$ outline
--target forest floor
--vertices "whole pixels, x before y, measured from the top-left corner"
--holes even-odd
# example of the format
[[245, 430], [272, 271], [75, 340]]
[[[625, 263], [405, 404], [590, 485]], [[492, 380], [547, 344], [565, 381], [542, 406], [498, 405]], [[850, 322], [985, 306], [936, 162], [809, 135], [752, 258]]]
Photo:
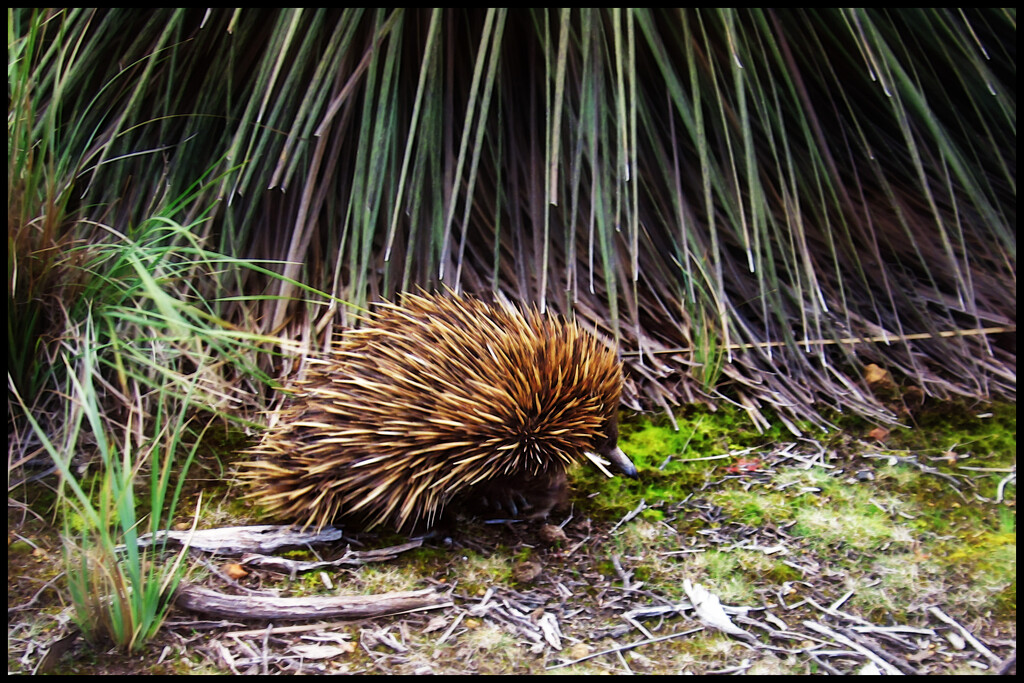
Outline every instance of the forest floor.
[[[431, 539], [390, 559], [298, 573], [254, 567], [232, 558], [192, 552], [188, 582], [231, 596], [359, 596], [433, 588], [431, 604], [407, 613], [357, 619], [230, 619], [174, 607], [156, 637], [129, 656], [80, 637], [63, 586], [61, 541], [49, 513], [38, 503], [9, 503], [9, 673], [53, 672], [62, 674], [303, 673], [459, 674], [610, 673], [873, 673], [938, 674], [1016, 672], [1016, 406], [938, 404], [913, 416], [914, 428], [884, 429], [851, 421], [818, 438], [794, 437], [780, 431], [737, 437], [736, 415], [703, 413], [678, 416], [680, 425], [698, 425], [682, 437], [658, 418], [637, 418], [626, 425], [620, 443], [642, 468], [639, 482], [575, 476], [573, 505], [540, 522], [488, 524], [470, 519], [449, 537]], [[408, 540], [393, 535], [345, 534], [342, 540], [283, 555], [286, 562], [323, 561]], [[236, 490], [222, 484], [203, 519], [203, 527], [239, 525]]]

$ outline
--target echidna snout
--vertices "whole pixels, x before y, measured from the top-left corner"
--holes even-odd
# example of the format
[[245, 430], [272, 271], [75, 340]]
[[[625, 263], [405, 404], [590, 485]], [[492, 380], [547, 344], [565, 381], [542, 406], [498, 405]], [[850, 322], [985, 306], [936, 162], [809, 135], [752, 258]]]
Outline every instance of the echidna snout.
[[620, 473], [630, 478], [636, 479], [638, 475], [636, 467], [628, 457], [616, 444], [611, 449], [605, 450], [598, 450], [597, 453], [606, 457], [616, 468]]
[[597, 454], [628, 476], [636, 477], [636, 468], [618, 447], [617, 415], [622, 384], [621, 365], [612, 349], [574, 323], [528, 311], [488, 305], [469, 296], [406, 296], [401, 305], [385, 304], [367, 316], [364, 327], [346, 332], [328, 355], [315, 363], [281, 412], [277, 425], [266, 433], [239, 475], [255, 488], [251, 496], [271, 514], [320, 528], [338, 518], [358, 521], [368, 528], [386, 524], [402, 530], [429, 527], [455, 506], [473, 505], [475, 497], [493, 498], [507, 511], [525, 501], [532, 517], [544, 513], [564, 495], [568, 466]]
[[618, 446], [618, 424], [617, 415], [612, 417], [605, 429], [607, 433], [604, 439], [598, 445], [595, 450], [596, 454], [605, 458], [622, 474], [630, 478], [636, 479], [638, 475], [637, 469], [631, 460]]

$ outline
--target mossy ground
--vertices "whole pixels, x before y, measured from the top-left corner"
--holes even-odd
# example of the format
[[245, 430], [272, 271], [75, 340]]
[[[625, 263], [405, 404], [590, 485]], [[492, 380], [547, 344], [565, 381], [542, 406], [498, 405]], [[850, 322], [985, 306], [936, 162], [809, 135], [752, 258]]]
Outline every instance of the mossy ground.
[[[278, 586], [284, 594], [375, 593], [434, 585], [451, 587], [458, 612], [399, 616], [335, 626], [333, 636], [355, 645], [328, 660], [307, 663], [311, 670], [347, 672], [528, 673], [644, 638], [621, 618], [624, 607], [682, 600], [684, 579], [704, 585], [725, 604], [763, 609], [792, 626], [822, 616], [812, 604], [839, 609], [873, 625], [932, 627], [927, 610], [935, 605], [1003, 656], [1016, 644], [1016, 483], [1008, 477], [1016, 462], [1016, 405], [939, 404], [914, 416], [912, 426], [881, 433], [862, 421], [837, 417], [838, 431], [800, 441], [778, 426], [757, 434], [742, 411], [685, 409], [678, 417], [678, 432], [661, 416], [639, 416], [623, 421], [620, 444], [642, 471], [637, 481], [575, 471], [572, 506], [552, 521], [565, 521], [566, 540], [550, 546], [537, 542], [535, 527], [490, 525], [468, 520], [450, 540], [436, 539], [392, 562], [333, 573], [330, 592], [316, 573], [294, 579], [259, 573], [261, 587]], [[9, 672], [33, 671], [43, 650], [65, 631], [67, 609], [60, 579], [60, 548], [45, 494], [34, 492], [23, 514], [9, 514]], [[819, 662], [790, 650], [754, 650], [735, 638], [707, 629], [691, 635], [579, 662], [556, 672], [589, 673], [630, 670], [648, 673], [725, 671], [743, 662], [753, 674], [821, 672]], [[200, 630], [194, 615], [176, 614], [142, 657], [102, 653], [80, 644], [59, 660], [59, 673], [173, 673], [231, 671], [213, 644], [241, 625]], [[203, 528], [253, 522], [253, 511], [226, 481], [235, 441], [225, 437], [225, 451], [210, 454], [195, 467], [181, 510], [189, 510], [201, 490], [205, 502]], [[475, 608], [489, 592], [498, 600], [557, 614], [563, 635], [563, 651], [528, 642], [506, 624]], [[955, 673], [974, 669], [937, 651], [914, 662], [924, 672]], [[644, 622], [653, 636], [700, 626], [691, 618], [676, 614]], [[359, 542], [384, 546], [402, 538], [360, 535]], [[643, 501], [645, 506], [629, 522], [616, 524]], [[518, 571], [525, 562], [539, 567], [539, 574]], [[287, 649], [289, 640], [278, 638], [267, 647]]]

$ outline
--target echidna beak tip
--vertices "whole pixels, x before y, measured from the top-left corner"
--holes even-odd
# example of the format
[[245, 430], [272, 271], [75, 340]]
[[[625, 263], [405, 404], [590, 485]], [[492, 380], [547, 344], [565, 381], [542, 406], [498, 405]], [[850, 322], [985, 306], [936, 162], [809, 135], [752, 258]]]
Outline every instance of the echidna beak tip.
[[618, 447], [618, 446], [614, 446], [606, 455], [611, 462], [619, 471], [623, 475], [633, 479], [638, 478], [638, 472], [636, 467], [625, 453]]

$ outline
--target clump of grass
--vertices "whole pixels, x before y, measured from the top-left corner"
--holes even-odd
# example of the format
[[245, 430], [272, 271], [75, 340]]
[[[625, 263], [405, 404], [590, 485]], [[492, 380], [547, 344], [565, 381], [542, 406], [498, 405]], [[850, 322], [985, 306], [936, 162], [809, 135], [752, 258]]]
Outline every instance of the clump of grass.
[[[72, 88], [99, 78], [111, 79], [98, 90], [106, 95], [136, 67], [149, 74], [161, 50], [111, 75], [97, 76], [93, 46], [78, 33], [87, 31], [92, 14], [74, 9], [63, 11], [9, 11], [8, 226], [8, 294], [9, 472], [41, 453], [48, 454], [60, 475], [56, 508], [62, 531], [66, 586], [78, 626], [89, 640], [130, 652], [139, 650], [158, 630], [184, 568], [181, 554], [169, 560], [161, 544], [139, 549], [139, 535], [171, 526], [181, 496], [183, 483], [208, 426], [259, 405], [238, 375], [258, 384], [270, 384], [262, 355], [273, 340], [243, 331], [227, 320], [245, 318], [244, 297], [224, 296], [246, 272], [269, 273], [258, 264], [205, 250], [201, 233], [211, 208], [197, 201], [238, 169], [204, 173], [181, 193], [170, 194], [171, 181], [141, 199], [125, 196], [103, 207], [80, 207], [75, 200], [101, 167], [111, 183], [126, 193], [134, 184], [126, 161], [157, 150], [118, 148], [123, 129], [156, 124], [132, 118], [138, 111], [106, 112], [91, 88]], [[63, 117], [74, 109], [73, 123], [64, 126]]]
[[[171, 598], [184, 573], [184, 549], [171, 561], [165, 561], [163, 544], [157, 543], [141, 551], [137, 542], [142, 529], [151, 532], [168, 527], [199, 439], [188, 450], [183, 463], [179, 461], [187, 426], [184, 412], [166, 414], [168, 394], [161, 392], [154, 421], [155, 438], [144, 438], [136, 450], [134, 435], [126, 435], [121, 447], [107, 437], [107, 428], [91, 373], [69, 374], [69, 428], [62, 436], [67, 440], [61, 445], [54, 444], [23, 404], [24, 414], [60, 472], [59, 502], [64, 540], [63, 555], [69, 593], [75, 611], [74, 620], [85, 637], [96, 644], [110, 643], [127, 652], [138, 650], [157, 632], [165, 617]], [[72, 461], [79, 449], [95, 450], [100, 462], [100, 474], [88, 479], [78, 474]], [[149, 474], [149, 500], [140, 498], [136, 481], [145, 469]], [[93, 349], [84, 347], [85, 367], [91, 367]], [[138, 509], [150, 511], [139, 519]]]
[[[254, 361], [260, 344], [270, 340], [237, 330], [215, 314], [212, 302], [196, 290], [215, 281], [219, 270], [242, 267], [238, 262], [205, 251], [193, 240], [190, 228], [162, 215], [117, 240], [78, 248], [62, 267], [76, 272], [77, 296], [59, 306], [63, 333], [52, 347], [53, 366], [32, 406], [20, 398], [21, 414], [60, 472], [58, 508], [63, 530], [66, 582], [80, 629], [94, 643], [112, 643], [125, 652], [138, 650], [159, 628], [183, 570], [182, 555], [169, 562], [160, 544], [141, 551], [137, 543], [140, 534], [171, 527], [186, 476], [208, 426], [229, 419], [247, 400], [230, 380], [237, 373], [270, 382]], [[41, 412], [43, 405], [59, 405], [59, 413]], [[22, 447], [34, 439], [19, 437]]]
[[[70, 209], [70, 195], [84, 160], [66, 157], [52, 113], [61, 106], [61, 82], [35, 82], [31, 67], [40, 59], [61, 62], [65, 78], [80, 66], [73, 51], [43, 35], [62, 26], [60, 17], [35, 13], [28, 32], [8, 48], [19, 56], [8, 64], [12, 95], [9, 123], [8, 375], [10, 420], [9, 471], [16, 471], [40, 452], [49, 455], [60, 476], [56, 507], [62, 530], [66, 585], [78, 625], [89, 640], [135, 652], [158, 631], [183, 570], [182, 555], [168, 561], [160, 544], [140, 550], [137, 541], [142, 533], [167, 528], [173, 520], [186, 475], [209, 425], [255, 403], [233, 379], [241, 372], [256, 382], [270, 383], [257, 358], [270, 339], [242, 332], [227, 321], [224, 311], [237, 303], [219, 298], [219, 286], [231, 272], [262, 267], [205, 250], [196, 235], [205, 213], [194, 203], [205, 187], [220, 180], [204, 176], [179, 197], [154, 197], [151, 217], [137, 224], [116, 225], [82, 218]], [[185, 213], [196, 217], [186, 225], [177, 220]]]
[[[78, 626], [92, 643], [112, 643], [124, 652], [136, 651], [158, 631], [183, 570], [182, 554], [169, 561], [160, 543], [140, 551], [138, 535], [172, 526], [186, 475], [210, 424], [220, 424], [248, 401], [230, 380], [238, 372], [270, 382], [254, 361], [260, 344], [269, 340], [237, 330], [215, 314], [212, 302], [195, 290], [216, 280], [218, 270], [241, 267], [239, 263], [202, 250], [191, 237], [190, 229], [162, 215], [118, 240], [71, 248], [74, 253], [61, 266], [75, 272], [77, 296], [59, 306], [61, 334], [51, 348], [52, 366], [32, 404], [22, 399], [13, 380], [9, 386], [21, 409], [14, 422], [31, 428], [16, 439], [19, 450], [40, 442], [60, 472], [57, 507], [62, 525], [67, 586]], [[55, 404], [58, 412], [41, 409]]]

